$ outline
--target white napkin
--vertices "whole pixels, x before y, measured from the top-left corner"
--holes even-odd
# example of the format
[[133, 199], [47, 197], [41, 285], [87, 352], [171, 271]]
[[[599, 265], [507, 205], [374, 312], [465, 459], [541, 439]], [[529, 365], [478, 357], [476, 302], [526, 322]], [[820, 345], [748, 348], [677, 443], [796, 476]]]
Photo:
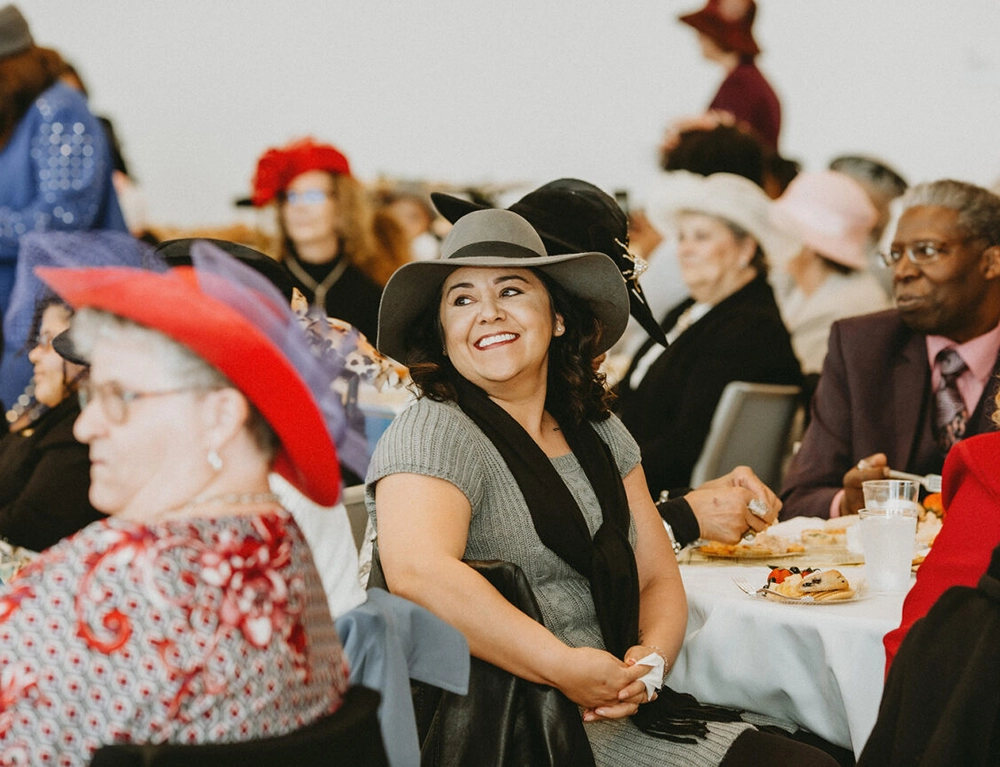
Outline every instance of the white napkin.
[[665, 674], [665, 663], [663, 658], [658, 652], [653, 652], [637, 661], [638, 665], [651, 666], [650, 670], [640, 679], [646, 687], [647, 699], [651, 699], [654, 692], [662, 687]]

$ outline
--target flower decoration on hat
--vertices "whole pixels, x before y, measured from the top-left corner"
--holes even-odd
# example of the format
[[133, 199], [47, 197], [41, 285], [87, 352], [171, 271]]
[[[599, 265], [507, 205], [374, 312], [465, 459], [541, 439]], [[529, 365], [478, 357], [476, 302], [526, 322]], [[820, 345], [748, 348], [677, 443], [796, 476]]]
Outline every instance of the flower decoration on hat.
[[255, 207], [261, 207], [269, 203], [285, 190], [295, 177], [311, 170], [320, 170], [339, 175], [351, 176], [349, 161], [346, 156], [332, 145], [317, 142], [311, 137], [305, 137], [280, 148], [270, 148], [259, 158], [253, 182], [252, 203]]

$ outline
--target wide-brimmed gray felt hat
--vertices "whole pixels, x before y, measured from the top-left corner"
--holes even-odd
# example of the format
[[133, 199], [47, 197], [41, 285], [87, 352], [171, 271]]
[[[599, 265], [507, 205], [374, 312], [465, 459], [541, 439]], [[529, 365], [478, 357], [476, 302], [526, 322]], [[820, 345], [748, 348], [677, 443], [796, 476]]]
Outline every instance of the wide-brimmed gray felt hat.
[[380, 304], [377, 347], [384, 354], [405, 363], [408, 336], [415, 321], [439, 295], [441, 285], [452, 271], [463, 266], [533, 268], [544, 273], [573, 296], [585, 302], [604, 327], [597, 352], [602, 354], [615, 343], [625, 329], [629, 316], [629, 299], [625, 281], [615, 263], [606, 254], [593, 252], [548, 256], [539, 234], [524, 218], [508, 210], [490, 209], [469, 213], [458, 220], [443, 241], [440, 259], [408, 263], [397, 270], [386, 284]]

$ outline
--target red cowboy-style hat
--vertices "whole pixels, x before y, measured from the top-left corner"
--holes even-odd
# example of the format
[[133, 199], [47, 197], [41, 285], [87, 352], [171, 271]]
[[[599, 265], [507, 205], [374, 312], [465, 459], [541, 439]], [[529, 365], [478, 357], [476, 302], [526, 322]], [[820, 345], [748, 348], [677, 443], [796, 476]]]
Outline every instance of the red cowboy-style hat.
[[[273, 468], [314, 501], [327, 507], [338, 502], [341, 483], [336, 447], [329, 431], [330, 414], [324, 415], [314, 395], [322, 377], [302, 329], [276, 289], [261, 290], [263, 280], [242, 264], [230, 264], [225, 275], [197, 267], [178, 267], [162, 273], [124, 267], [72, 269], [38, 268], [38, 276], [75, 309], [88, 307], [106, 311], [158, 331], [185, 346], [222, 372], [258, 409], [276, 433], [281, 443]], [[247, 283], [237, 284], [230, 275], [242, 277], [248, 272]]]

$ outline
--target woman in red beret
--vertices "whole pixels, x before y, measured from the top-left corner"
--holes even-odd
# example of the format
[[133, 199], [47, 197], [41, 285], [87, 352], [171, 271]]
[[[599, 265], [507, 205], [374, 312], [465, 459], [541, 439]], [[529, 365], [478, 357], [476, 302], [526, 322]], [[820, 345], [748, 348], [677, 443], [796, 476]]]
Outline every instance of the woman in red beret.
[[259, 159], [253, 184], [252, 202], [257, 208], [274, 202], [277, 208], [278, 236], [274, 254], [286, 265], [309, 302], [322, 307], [328, 315], [349, 322], [370, 338], [375, 338], [381, 288], [395, 269], [408, 260], [408, 246], [399, 225], [387, 216], [377, 216], [362, 184], [352, 175], [348, 159], [335, 146], [319, 143], [308, 137], [282, 147], [269, 149]]

